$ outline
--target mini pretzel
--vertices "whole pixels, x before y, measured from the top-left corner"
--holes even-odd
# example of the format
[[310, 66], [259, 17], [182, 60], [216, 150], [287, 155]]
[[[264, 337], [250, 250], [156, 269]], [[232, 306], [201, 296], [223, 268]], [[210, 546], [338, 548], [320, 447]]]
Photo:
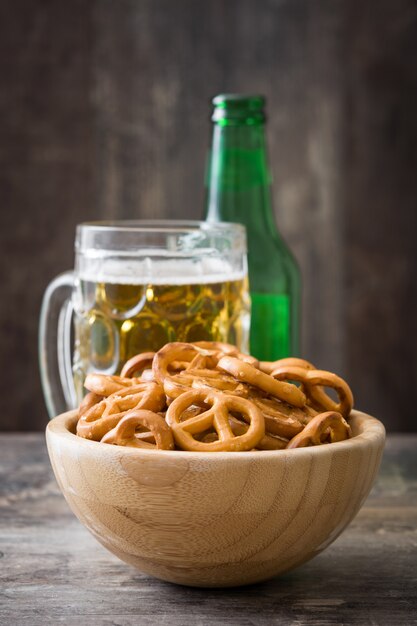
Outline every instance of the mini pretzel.
[[249, 386], [237, 381], [231, 376], [219, 372], [217, 377], [195, 375], [193, 380], [192, 387], [196, 389], [207, 388], [217, 390], [227, 394], [235, 395], [244, 398], [248, 398], [249, 394]]
[[[283, 367], [277, 369], [272, 372], [271, 376], [279, 380], [293, 380], [301, 382], [310, 401], [313, 407], [321, 411], [334, 411], [340, 413], [346, 418], [352, 409], [353, 405], [353, 396], [350, 388], [344, 380], [335, 374], [321, 370], [307, 370], [297, 367]], [[339, 397], [339, 402], [337, 403], [328, 396], [322, 386], [334, 388]]]
[[182, 394], [188, 392], [192, 387], [194, 378], [183, 374], [180, 374], [167, 377], [165, 379], [163, 385], [164, 391], [167, 397], [171, 400], [176, 398]]
[[200, 341], [194, 342], [191, 344], [206, 350], [211, 350], [219, 353], [218, 356], [219, 360], [223, 356], [231, 356], [235, 357], [256, 367], [260, 366], [259, 365], [259, 361], [254, 357], [240, 352], [235, 345], [234, 347], [232, 344], [214, 341]]
[[198, 341], [191, 344], [205, 350], [220, 352], [225, 355], [229, 355], [234, 356], [239, 353], [237, 347], [231, 344], [223, 342], [215, 341]]
[[222, 357], [218, 363], [217, 367], [233, 375], [238, 380], [250, 384], [294, 406], [303, 407], [306, 401], [304, 393], [294, 385], [276, 380], [270, 376], [252, 366], [233, 357]]
[[[141, 448], [156, 448], [160, 450], [174, 450], [174, 442], [171, 430], [162, 417], [156, 413], [146, 410], [135, 410], [126, 414], [113, 429], [108, 432], [101, 440], [102, 442], [117, 445]], [[148, 443], [139, 438], [135, 435], [137, 427], [146, 428], [154, 438], [155, 444]]]
[[341, 414], [333, 411], [328, 411], [315, 416], [301, 432], [291, 439], [287, 446], [288, 449], [318, 445], [340, 441], [344, 440], [350, 437], [351, 429]]
[[87, 375], [84, 384], [85, 388], [94, 393], [105, 397], [122, 390], [131, 388], [139, 383], [137, 380], [123, 377], [92, 373]]
[[290, 439], [302, 430], [310, 417], [310, 415], [307, 416], [306, 406], [303, 410], [291, 406], [272, 398], [266, 398], [250, 396], [248, 397], [263, 413], [265, 421], [265, 429], [268, 434], [273, 434], [288, 439]]
[[133, 357], [126, 362], [121, 371], [120, 376], [130, 378], [136, 374], [140, 373], [141, 374], [144, 370], [152, 367], [152, 363], [155, 352], [144, 352]]
[[133, 409], [144, 409], [157, 412], [163, 409], [165, 405], [165, 395], [162, 388], [156, 383], [142, 383], [133, 387], [114, 393], [92, 407], [79, 418], [76, 431], [79, 436], [98, 441], [110, 430], [115, 427], [122, 417], [129, 411]]
[[295, 357], [289, 357], [273, 361], [261, 361], [259, 364], [259, 369], [268, 374], [280, 367], [300, 367], [306, 369], [315, 369], [315, 366], [309, 362], [303, 359]]
[[[174, 342], [165, 345], [155, 354], [152, 367], [155, 379], [162, 385], [166, 378], [172, 375], [170, 369], [179, 362], [183, 362], [187, 365], [194, 367], [200, 367], [210, 365], [215, 366], [217, 362], [214, 351], [208, 351], [188, 343]], [[204, 360], [195, 357], [205, 357]]]
[[[320, 370], [313, 370], [308, 372], [308, 392], [314, 402], [313, 405], [320, 410], [335, 411], [341, 413], [346, 418], [350, 413], [353, 407], [353, 394], [348, 384], [340, 377], [333, 373]], [[339, 398], [338, 404], [324, 391], [323, 387], [329, 387], [334, 388]]]
[[281, 450], [286, 448], [288, 441], [288, 439], [279, 436], [271, 433], [266, 433], [265, 435], [257, 445], [255, 449], [262, 450]]
[[318, 413], [313, 407], [306, 405], [301, 408], [292, 406], [285, 402], [273, 397], [269, 397], [262, 394], [255, 394], [252, 392], [248, 398], [260, 407], [263, 412], [273, 417], [281, 417], [285, 419], [290, 418], [295, 418], [304, 426], [308, 421]]
[[[245, 399], [234, 396], [227, 396], [218, 392], [203, 390], [191, 390], [181, 395], [174, 400], [169, 407], [166, 414], [166, 421], [171, 427], [177, 445], [184, 450], [197, 451], [239, 451], [248, 450], [257, 446], [265, 433], [265, 426], [262, 414], [254, 404]], [[235, 436], [229, 423], [229, 418], [231, 413], [239, 415], [250, 424], [247, 432], [241, 435]], [[213, 428], [217, 433], [218, 437], [217, 441], [211, 442], [198, 441], [194, 436]], [[198, 415], [181, 421], [184, 413], [193, 405], [202, 405], [210, 407]]]
[[95, 394], [96, 393], [90, 392], [83, 398], [83, 399], [81, 403], [80, 404], [78, 414], [79, 417], [85, 413], [93, 406], [100, 402], [103, 398], [103, 396]]
[[[288, 443], [288, 439], [279, 437], [279, 436], [266, 433], [258, 443], [256, 448], [260, 450], [273, 450], [284, 449]], [[229, 417], [229, 422], [232, 430], [235, 435], [241, 435], [247, 432], [248, 428], [247, 424], [233, 417]]]
[[153, 370], [151, 368], [149, 369], [144, 369], [141, 375], [140, 376], [140, 381], [143, 382], [156, 382], [154, 376]]
[[[265, 434], [254, 450], [280, 450], [285, 449], [288, 443], [288, 440], [275, 435]], [[233, 432], [236, 435], [241, 435], [247, 432], [248, 426], [247, 424], [238, 420], [231, 418], [229, 422]], [[209, 432], [200, 439], [203, 443], [209, 443], [217, 441], [218, 437], [216, 432]]]
[[165, 393], [169, 398], [173, 399], [184, 393], [192, 388], [207, 388], [235, 394], [245, 398], [248, 394], [248, 391], [244, 389], [244, 385], [235, 380], [231, 375], [221, 373], [217, 370], [199, 369], [193, 369], [191, 368], [179, 374], [168, 377], [166, 377], [163, 385]]

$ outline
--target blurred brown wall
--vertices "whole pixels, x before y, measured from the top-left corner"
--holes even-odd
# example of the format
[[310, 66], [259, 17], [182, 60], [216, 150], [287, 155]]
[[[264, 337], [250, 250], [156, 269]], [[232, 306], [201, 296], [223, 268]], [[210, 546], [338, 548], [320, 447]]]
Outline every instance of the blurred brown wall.
[[416, 304], [417, 300], [417, 5], [413, 0], [357, 2], [293, 0], [187, 0], [72, 0], [16, 0], [0, 4], [0, 174], [1, 362], [0, 392], [5, 408], [0, 415], [0, 430], [43, 429], [47, 419], [39, 382], [37, 359], [37, 323], [42, 294], [51, 278], [72, 266], [74, 229], [77, 222], [103, 218], [198, 218], [202, 215], [204, 158], [209, 134], [209, 96], [224, 91], [260, 92], [268, 96], [268, 132], [277, 222], [300, 263], [304, 279], [304, 355], [323, 368], [334, 369], [347, 377], [355, 393], [357, 406], [382, 418], [390, 430], [416, 430], [412, 394], [417, 384]]

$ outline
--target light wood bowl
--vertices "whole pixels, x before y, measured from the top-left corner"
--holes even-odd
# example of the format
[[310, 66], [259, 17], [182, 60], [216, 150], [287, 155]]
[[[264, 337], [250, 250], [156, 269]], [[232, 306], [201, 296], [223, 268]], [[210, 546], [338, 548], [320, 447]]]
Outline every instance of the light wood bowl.
[[384, 446], [385, 432], [383, 425], [372, 417], [354, 410], [350, 420], [354, 437], [346, 441], [313, 447], [282, 451], [202, 453], [142, 450], [94, 442], [75, 436], [76, 412], [67, 412], [49, 422], [46, 433], [49, 455], [59, 485], [73, 512], [102, 544], [121, 559], [142, 571], [164, 580], [192, 586], [219, 587], [249, 584], [267, 579], [297, 566], [312, 558], [332, 543], [356, 514], [368, 495], [378, 470]]

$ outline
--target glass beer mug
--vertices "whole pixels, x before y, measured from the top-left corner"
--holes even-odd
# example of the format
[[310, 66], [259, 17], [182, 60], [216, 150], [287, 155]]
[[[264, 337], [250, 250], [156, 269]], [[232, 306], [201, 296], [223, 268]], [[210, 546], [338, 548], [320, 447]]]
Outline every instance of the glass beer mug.
[[235, 344], [243, 351], [247, 351], [250, 319], [250, 302], [248, 292], [245, 228], [239, 224], [225, 223], [151, 221], [122, 222], [85, 223], [77, 226], [75, 246], [75, 270], [59, 275], [48, 287], [44, 296], [40, 318], [39, 351], [42, 386], [50, 417], [77, 406], [84, 395], [83, 383], [88, 372], [117, 375], [125, 361], [140, 352], [157, 350], [167, 342], [209, 340], [223, 341]]

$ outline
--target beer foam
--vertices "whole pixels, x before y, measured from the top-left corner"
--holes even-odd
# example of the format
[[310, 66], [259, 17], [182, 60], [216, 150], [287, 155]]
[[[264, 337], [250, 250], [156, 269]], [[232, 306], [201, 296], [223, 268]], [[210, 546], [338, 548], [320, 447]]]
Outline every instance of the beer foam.
[[227, 261], [217, 258], [202, 257], [197, 259], [181, 258], [166, 259], [145, 257], [141, 258], [114, 258], [93, 257], [89, 256], [79, 259], [78, 275], [81, 280], [92, 282], [103, 282], [111, 284], [119, 284], [140, 285], [144, 284], [165, 285], [205, 284], [241, 280], [246, 276], [246, 271], [242, 268], [239, 272]]

